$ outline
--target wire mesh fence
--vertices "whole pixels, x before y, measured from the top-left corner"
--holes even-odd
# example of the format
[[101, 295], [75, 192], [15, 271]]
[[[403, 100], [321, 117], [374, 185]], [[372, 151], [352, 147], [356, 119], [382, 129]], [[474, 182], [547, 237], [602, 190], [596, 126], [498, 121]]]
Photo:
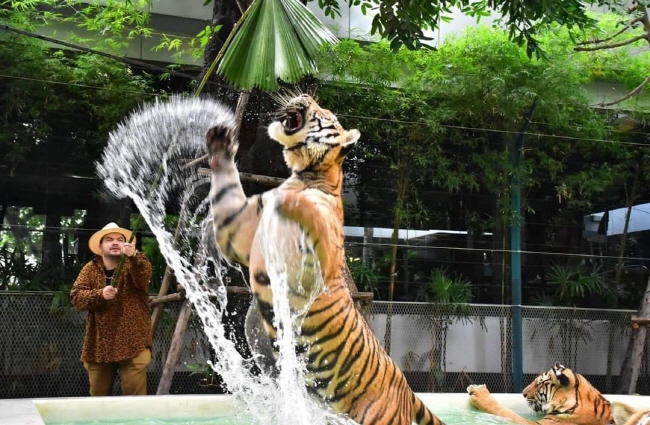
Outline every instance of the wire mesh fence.
[[[365, 315], [375, 334], [404, 373], [413, 389], [419, 392], [463, 392], [470, 383], [484, 383], [494, 392], [513, 392], [511, 307], [502, 305], [448, 305], [429, 303], [402, 303], [374, 302], [365, 307]], [[70, 397], [88, 395], [87, 376], [80, 359], [85, 326], [85, 313], [67, 309], [52, 311], [52, 301], [57, 295], [53, 293], [0, 292], [0, 398]], [[561, 308], [524, 307], [522, 311], [523, 367], [524, 386], [535, 376], [559, 362], [583, 374], [603, 392], [613, 393], [630, 335], [629, 319], [634, 311]], [[194, 315], [185, 336], [181, 355], [175, 370], [170, 393], [175, 394], [220, 393], [224, 391], [218, 378], [205, 365], [215, 354], [206, 342], [198, 317]], [[160, 380], [180, 308], [180, 303], [168, 303], [154, 337], [152, 362], [148, 371], [148, 393], [155, 393]], [[650, 358], [644, 356], [636, 392], [650, 395]], [[119, 382], [115, 382], [115, 394], [120, 394]]]
[[[513, 339], [512, 306], [496, 305], [444, 305], [432, 303], [398, 303], [374, 302], [368, 309], [368, 319], [375, 333], [405, 374], [414, 390], [425, 392], [463, 392], [470, 383], [485, 384], [494, 392], [513, 392], [512, 343]], [[525, 386], [536, 376], [558, 362], [584, 375], [605, 393], [612, 393], [624, 358], [630, 333], [629, 318], [636, 312], [625, 310], [608, 310], [548, 307], [522, 307], [523, 381]], [[645, 355], [636, 392], [646, 394], [650, 391], [648, 371], [649, 358]]]

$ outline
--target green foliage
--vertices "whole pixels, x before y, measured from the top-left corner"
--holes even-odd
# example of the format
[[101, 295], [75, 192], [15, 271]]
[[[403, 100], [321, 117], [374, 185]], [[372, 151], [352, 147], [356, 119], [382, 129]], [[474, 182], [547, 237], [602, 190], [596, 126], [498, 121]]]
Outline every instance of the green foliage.
[[[589, 70], [593, 78], [608, 78], [624, 83], [627, 88], [631, 89], [637, 86], [647, 77], [650, 66], [650, 53], [645, 47], [649, 44], [644, 38], [621, 48], [611, 48], [592, 51], [579, 52], [574, 55], [576, 61]], [[616, 13], [596, 14], [597, 25], [589, 28], [584, 32], [579, 33], [562, 28], [555, 28], [556, 32], [569, 33], [573, 39], [584, 40], [605, 39], [619, 32], [626, 17]], [[623, 43], [633, 38], [644, 34], [642, 26], [634, 26], [615, 38], [617, 43]]]
[[[410, 180], [407, 200], [399, 213], [412, 212], [402, 218], [407, 223], [434, 226], [421, 211], [431, 207], [418, 196], [419, 188], [434, 185], [446, 191], [488, 192], [497, 195], [499, 216], [506, 226], [509, 221], [509, 200], [503, 194], [509, 192], [510, 176], [517, 173], [525, 189], [541, 188], [551, 197], [583, 202], [612, 181], [615, 171], [601, 157], [610, 154], [613, 147], [580, 139], [568, 144], [566, 138], [599, 138], [605, 135], [605, 121], [589, 108], [582, 85], [589, 79], [589, 72], [570, 59], [571, 42], [569, 36], [554, 40], [553, 52], [559, 59], [554, 62], [528, 59], [524, 50], [508, 42], [505, 33], [480, 26], [444, 45], [437, 52], [401, 50], [394, 54], [386, 42], [364, 47], [352, 41], [343, 41], [324, 54], [318, 65], [332, 82], [319, 90], [320, 99], [343, 118], [350, 115], [347, 125], [361, 129], [364, 143], [356, 149], [357, 158], [365, 158], [360, 166], [353, 156], [350, 161], [362, 180], [376, 181], [375, 186], [397, 188], [399, 170], [409, 170], [404, 176]], [[560, 137], [538, 136], [530, 139], [519, 168], [514, 170], [509, 159], [509, 146], [519, 131], [523, 115], [537, 96], [539, 100], [531, 133], [552, 134]], [[585, 161], [583, 170], [568, 170], [568, 162], [586, 154], [598, 159], [593, 162]], [[395, 173], [380, 170], [370, 176], [367, 165], [388, 165]]]
[[38, 268], [37, 265], [29, 261], [27, 253], [19, 249], [12, 249], [8, 246], [3, 244], [0, 248], [0, 277], [3, 281], [0, 281], [0, 288], [5, 290], [10, 289], [15, 289], [23, 288], [26, 290], [44, 290], [46, 288], [39, 284], [32, 284], [31, 279], [37, 272]]
[[[157, 44], [151, 49], [155, 51], [166, 50], [174, 52], [173, 57], [177, 60], [187, 57], [195, 59], [202, 58], [204, 49], [209, 38], [220, 30], [220, 25], [213, 28], [208, 26], [193, 37], [180, 36], [168, 33], [154, 31], [150, 25], [150, 16], [151, 0], [122, 1], [118, 0], [99, 1], [67, 0], [62, 2], [57, 0], [31, 0], [17, 1], [3, 1], [10, 4], [14, 12], [1, 11], [8, 19], [7, 23], [12, 26], [32, 31], [41, 26], [41, 32], [48, 34], [50, 28], [63, 27], [74, 29], [64, 35], [63, 39], [87, 47], [121, 56], [128, 47], [138, 38], [157, 38]], [[52, 33], [53, 38], [62, 38], [55, 33]]]
[[357, 286], [358, 290], [364, 292], [369, 292], [378, 293], [378, 286], [381, 276], [374, 267], [369, 266], [363, 263], [362, 259], [348, 256], [347, 259], [347, 263], [353, 280]]
[[[445, 384], [444, 373], [446, 366], [446, 346], [449, 327], [456, 321], [461, 321], [465, 323], [472, 323], [470, 302], [472, 297], [470, 281], [463, 276], [450, 272], [447, 267], [441, 267], [433, 270], [429, 284], [420, 288], [418, 299], [429, 303], [429, 314], [424, 315], [419, 319], [425, 328], [431, 333], [431, 349], [429, 353], [430, 372], [433, 372], [434, 379], [431, 383], [430, 391], [442, 391]], [[481, 327], [484, 322], [481, 318]]]
[[[111, 131], [133, 107], [154, 95], [151, 78], [145, 74], [136, 74], [121, 62], [95, 55], [59, 50], [41, 41], [3, 30], [0, 34], [0, 60], [3, 65], [3, 77], [0, 81], [0, 156], [3, 166], [11, 170], [16, 182], [28, 175], [31, 180], [44, 182], [50, 180], [70, 182], [69, 175], [90, 176], [95, 174], [95, 164]], [[39, 264], [43, 242], [41, 234], [45, 221], [43, 216], [27, 217], [30, 213], [24, 212], [25, 216], [19, 218], [21, 224], [35, 230], [17, 239], [14, 228], [2, 235], [2, 246], [12, 252], [3, 265], [6, 269], [18, 267], [23, 269], [6, 272], [6, 288], [26, 290], [62, 290], [61, 298], [52, 306], [56, 312], [65, 308], [64, 297], [79, 269], [67, 259], [59, 258], [60, 264]], [[96, 15], [97, 23], [106, 20], [103, 28], [104, 36], [92, 38], [100, 44], [105, 40], [117, 43], [128, 42], [121, 38], [120, 27], [145, 23], [140, 16], [126, 17], [128, 5], [112, 1], [114, 16], [97, 4], [90, 5], [78, 2], [45, 2], [25, 1], [12, 3], [12, 9], [0, 8], [0, 22], [31, 30], [50, 23], [70, 19], [59, 7], [77, 7], [78, 19], [84, 13]], [[107, 25], [114, 18], [114, 25]], [[65, 218], [61, 223], [65, 229]]]
[[[82, 54], [69, 54], [51, 49], [44, 43], [3, 31], [0, 35], [0, 50], [5, 78], [0, 79], [0, 115], [3, 125], [0, 129], [0, 156], [13, 163], [48, 155], [50, 161], [71, 164], [70, 172], [87, 175], [92, 173], [93, 163], [109, 132], [124, 115], [152, 91], [149, 78], [145, 75], [133, 75], [132, 71], [121, 63], [94, 55]], [[6, 12], [0, 18], [0, 22], [5, 21]]]
[[467, 279], [449, 272], [448, 268], [444, 267], [435, 269], [432, 273], [429, 286], [425, 288], [420, 297], [430, 302], [449, 304], [458, 304], [469, 303], [472, 297], [471, 288], [471, 282]]
[[[430, 228], [448, 228], [446, 220], [449, 204], [427, 195], [429, 191], [475, 193], [481, 196], [463, 198], [463, 215], [473, 218], [469, 224], [479, 231], [507, 229], [511, 223], [523, 219], [512, 214], [509, 194], [514, 176], [521, 182], [524, 211], [530, 215], [543, 208], [557, 210], [552, 220], [569, 220], [587, 210], [611, 205], [613, 190], [632, 174], [631, 160], [639, 154], [617, 141], [626, 135], [611, 131], [607, 118], [591, 107], [584, 85], [600, 75], [614, 75], [632, 62], [639, 71], [631, 81], [637, 82], [650, 67], [647, 54], [596, 52], [586, 55], [574, 52], [576, 35], [556, 24], [537, 34], [537, 39], [546, 53], [545, 59], [530, 59], [526, 50], [508, 42], [507, 33], [484, 26], [473, 28], [441, 45], [437, 52], [400, 50], [394, 53], [387, 41], [365, 46], [346, 39], [322, 54], [318, 67], [327, 80], [319, 90], [319, 100], [335, 111], [346, 127], [360, 129], [363, 139], [347, 162], [347, 168], [361, 184], [354, 188], [360, 204], [370, 211], [385, 210], [387, 196], [393, 199], [394, 214], [403, 227]], [[528, 128], [520, 163], [516, 166], [511, 159], [526, 114], [536, 98], [538, 107]], [[361, 211], [359, 215], [364, 225], [387, 226]], [[406, 194], [403, 203], [399, 201], [402, 190]]]
[[[444, 44], [437, 52], [400, 50], [393, 55], [387, 42], [363, 47], [351, 41], [344, 41], [323, 54], [318, 66], [333, 84], [322, 88], [319, 97], [344, 119], [349, 115], [347, 126], [361, 129], [364, 143], [356, 150], [366, 163], [382, 163], [394, 171], [406, 167], [415, 178], [409, 188], [410, 196], [404, 208], [417, 203], [415, 194], [421, 184], [432, 184], [447, 191], [490, 192], [497, 196], [501, 220], [506, 226], [510, 220], [508, 190], [512, 174], [518, 176], [525, 191], [541, 199], [555, 199], [572, 208], [589, 208], [594, 198], [621, 177], [620, 164], [629, 151], [614, 143], [601, 143], [602, 138], [616, 139], [617, 134], [608, 133], [606, 119], [590, 107], [583, 85], [595, 77], [595, 71], [581, 55], [572, 53], [574, 42], [569, 31], [554, 27], [538, 35], [549, 60], [529, 60], [524, 50], [507, 41], [507, 35], [500, 31], [480, 26]], [[509, 151], [523, 123], [523, 117], [535, 98], [539, 99], [519, 168], [512, 168]], [[382, 170], [371, 178], [394, 187], [397, 175]], [[631, 59], [628, 53], [624, 62], [603, 61], [601, 69], [613, 73]], [[635, 55], [640, 64], [650, 65], [647, 57]], [[534, 212], [534, 205], [523, 205]]]
[[323, 44], [336, 42], [336, 38], [299, 0], [257, 0], [251, 4], [240, 21], [240, 28], [236, 30], [231, 45], [227, 47], [217, 72], [238, 89], [247, 90], [258, 88], [268, 91], [277, 91], [280, 87], [277, 80], [295, 84], [305, 77], [317, 74], [314, 58]]
[[[19, 247], [7, 245], [2, 245], [0, 248], [0, 290], [27, 291], [61, 291], [64, 293], [68, 293], [81, 267], [78, 265], [73, 264], [55, 268], [44, 266], [30, 258], [29, 253]], [[53, 307], [56, 310], [69, 305], [57, 300], [57, 305]]]
[[[432, 39], [425, 36], [424, 30], [438, 28], [441, 21], [447, 22], [451, 20], [452, 9], [457, 8], [465, 15], [475, 17], [478, 23], [484, 17], [496, 15], [496, 24], [506, 28], [509, 39], [515, 41], [518, 46], [525, 46], [525, 52], [529, 58], [534, 54], [539, 58], [543, 52], [537, 36], [547, 25], [554, 23], [582, 29], [594, 24], [594, 20], [587, 13], [589, 5], [618, 4], [618, 1], [591, 0], [586, 2], [575, 0], [544, 1], [532, 0], [454, 0], [401, 2], [384, 0], [348, 0], [349, 5], [359, 6], [364, 14], [369, 10], [376, 11], [372, 23], [372, 32], [390, 40], [390, 45], [393, 50], [397, 50], [402, 46], [411, 49], [426, 47], [421, 41]], [[340, 13], [338, 0], [319, 0], [318, 4], [324, 11], [326, 15], [333, 18]]]
[[551, 298], [555, 305], [564, 306], [569, 306], [576, 302], [577, 300], [592, 296], [605, 296], [609, 291], [599, 265], [590, 268], [580, 265], [552, 265], [547, 275], [548, 283], [555, 287], [555, 291]]
[[149, 292], [155, 292], [160, 288], [167, 265], [164, 257], [160, 251], [156, 238], [143, 238], [142, 243], [142, 250], [145, 255], [152, 265], [152, 277], [149, 286]]
[[[153, 47], [154, 51], [166, 50], [175, 52], [171, 57], [180, 62], [182, 58], [189, 57], [197, 60], [203, 58], [205, 48], [209, 40], [212, 36], [216, 36], [223, 26], [218, 25], [213, 28], [208, 25], [194, 37], [190, 38], [184, 37], [176, 37], [163, 33], [159, 34], [162, 40], [159, 44]], [[170, 64], [168, 68], [174, 68], [178, 66], [177, 64]]]
[[[152, 265], [152, 277], [149, 286], [149, 292], [158, 292], [162, 283], [167, 265], [166, 261], [160, 249], [159, 243], [155, 237], [143, 237], [140, 242], [143, 252]], [[165, 228], [172, 234], [178, 225], [178, 217], [173, 215], [167, 215], [164, 220]], [[140, 222], [143, 226], [139, 226], [139, 230], [145, 232], [151, 232], [146, 223], [143, 223], [140, 216], [133, 214], [130, 221], [130, 228], [134, 229], [138, 226], [137, 223]], [[171, 285], [167, 293], [172, 293], [176, 291], [175, 284], [175, 279], [172, 278]]]
[[146, 11], [151, 0], [122, 1], [118, 0], [94, 1], [68, 0], [64, 1], [52, 0], [35, 0], [13, 1], [4, 0], [2, 5], [11, 3], [11, 12], [4, 11], [4, 15], [9, 17], [8, 23], [26, 29], [33, 30], [41, 26], [47, 26], [58, 23], [77, 28], [81, 31], [69, 33], [69, 37], [76, 42], [98, 49], [106, 51], [118, 52], [120, 48], [128, 47], [129, 41], [138, 36], [150, 37], [153, 31], [148, 27], [149, 21], [149, 15]]
[[207, 387], [216, 387], [221, 386], [221, 381], [219, 377], [209, 364], [195, 362], [191, 364], [187, 365], [187, 367], [191, 372], [191, 376], [198, 375], [201, 379], [200, 386]]

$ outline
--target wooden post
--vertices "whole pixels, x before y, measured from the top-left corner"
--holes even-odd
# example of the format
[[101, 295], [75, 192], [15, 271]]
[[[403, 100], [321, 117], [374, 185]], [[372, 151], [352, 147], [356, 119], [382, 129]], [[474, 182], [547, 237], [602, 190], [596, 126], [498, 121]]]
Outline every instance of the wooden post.
[[177, 321], [176, 326], [161, 377], [156, 394], [159, 395], [164, 395], [168, 394], [172, 383], [175, 368], [178, 362], [183, 344], [185, 335], [191, 316], [192, 310], [192, 306], [189, 300], [185, 300], [181, 308]]
[[149, 307], [153, 307], [159, 304], [175, 301], [181, 301], [185, 300], [185, 291], [163, 296], [149, 296]]
[[635, 394], [639, 371], [641, 366], [648, 329], [647, 326], [650, 322], [650, 278], [649, 276], [643, 300], [638, 312], [638, 317], [632, 318], [632, 330], [625, 357], [620, 374], [617, 393], [622, 394]]
[[[173, 274], [173, 270], [167, 264], [161, 285], [159, 290], [158, 297], [162, 297], [167, 295]], [[161, 316], [163, 307], [163, 303], [153, 304], [154, 307], [151, 318], [152, 326], [152, 335], [155, 335], [156, 330]]]

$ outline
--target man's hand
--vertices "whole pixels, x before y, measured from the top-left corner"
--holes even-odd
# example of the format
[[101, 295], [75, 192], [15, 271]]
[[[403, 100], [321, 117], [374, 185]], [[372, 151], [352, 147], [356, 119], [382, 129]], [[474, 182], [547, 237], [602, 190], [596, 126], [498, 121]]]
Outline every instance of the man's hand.
[[136, 249], [134, 244], [132, 243], [124, 243], [123, 247], [122, 248], [122, 253], [128, 257], [132, 257], [136, 253]]
[[109, 285], [109, 286], [104, 287], [102, 291], [102, 295], [105, 300], [109, 300], [114, 299], [118, 291], [115, 287]]

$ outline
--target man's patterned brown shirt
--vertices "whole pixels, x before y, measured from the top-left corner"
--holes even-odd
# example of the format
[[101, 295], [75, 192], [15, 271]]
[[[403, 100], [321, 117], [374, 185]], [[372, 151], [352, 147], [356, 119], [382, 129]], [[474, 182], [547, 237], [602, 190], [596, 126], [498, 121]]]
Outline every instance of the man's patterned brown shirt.
[[[86, 327], [86, 332], [81, 357], [82, 361], [97, 363], [117, 362], [134, 357], [146, 348], [151, 348], [152, 342], [150, 310], [148, 306], [148, 287], [152, 272], [152, 266], [142, 253], [138, 253], [126, 259], [119, 277], [119, 292], [113, 300], [105, 300], [101, 293], [106, 284], [106, 278], [102, 257], [97, 257], [84, 266], [73, 286], [70, 296], [72, 304], [79, 310], [88, 310]], [[116, 282], [112, 285], [117, 287]]]

